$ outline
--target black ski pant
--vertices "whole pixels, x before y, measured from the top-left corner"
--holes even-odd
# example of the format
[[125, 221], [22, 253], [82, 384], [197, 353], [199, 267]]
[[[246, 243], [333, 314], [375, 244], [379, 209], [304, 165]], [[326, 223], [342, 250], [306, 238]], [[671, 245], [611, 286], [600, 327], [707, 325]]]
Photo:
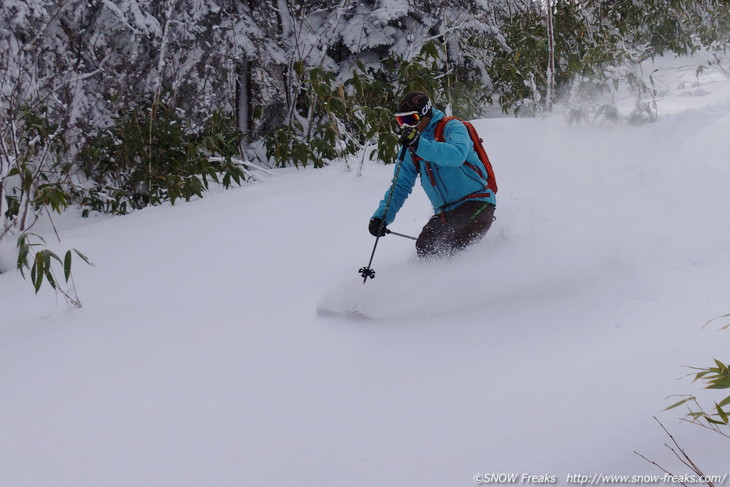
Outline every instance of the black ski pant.
[[469, 245], [478, 241], [487, 233], [494, 219], [495, 205], [481, 201], [470, 201], [462, 204], [453, 210], [433, 216], [423, 228], [416, 242], [417, 255], [422, 258], [429, 258], [451, 256]]

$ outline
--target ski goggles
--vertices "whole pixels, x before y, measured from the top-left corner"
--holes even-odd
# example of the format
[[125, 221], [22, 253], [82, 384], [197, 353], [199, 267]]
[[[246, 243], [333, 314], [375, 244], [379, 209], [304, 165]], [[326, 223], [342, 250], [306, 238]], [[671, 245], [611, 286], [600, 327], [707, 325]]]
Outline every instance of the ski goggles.
[[396, 120], [400, 127], [406, 126], [407, 127], [415, 127], [421, 122], [421, 117], [417, 111], [408, 112], [398, 113], [395, 114]]

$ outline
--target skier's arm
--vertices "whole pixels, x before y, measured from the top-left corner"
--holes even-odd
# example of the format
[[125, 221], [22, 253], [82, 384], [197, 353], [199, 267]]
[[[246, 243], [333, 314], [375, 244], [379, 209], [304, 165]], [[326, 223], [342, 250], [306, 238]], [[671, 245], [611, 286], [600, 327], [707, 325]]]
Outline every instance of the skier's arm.
[[[385, 212], [385, 207], [389, 198], [391, 188], [393, 188], [393, 194], [387, 213], [385, 223], [387, 225], [393, 222], [397, 213], [400, 209], [410, 194], [417, 178], [418, 174], [410, 156], [410, 151], [408, 151], [402, 163], [397, 183], [394, 176], [391, 185], [385, 193], [384, 197], [381, 201], [378, 208], [373, 215], [373, 218], [378, 218], [382, 219]], [[398, 171], [397, 164], [394, 173]], [[395, 186], [392, 185], [395, 181]]]
[[470, 150], [473, 146], [471, 139], [465, 126], [459, 120], [451, 120], [445, 125], [444, 136], [445, 142], [439, 142], [421, 138], [419, 141], [416, 153], [421, 157], [434, 164], [442, 166], [459, 166], [464, 163]]

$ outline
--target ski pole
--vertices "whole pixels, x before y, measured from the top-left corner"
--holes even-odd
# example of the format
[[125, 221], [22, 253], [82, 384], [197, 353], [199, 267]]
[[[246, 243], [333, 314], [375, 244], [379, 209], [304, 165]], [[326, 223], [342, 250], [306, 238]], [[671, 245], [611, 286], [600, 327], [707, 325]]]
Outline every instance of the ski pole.
[[398, 157], [397, 166], [384, 211], [378, 231], [378, 235], [376, 238], [368, 266], [360, 268], [359, 272], [363, 279], [363, 284], [365, 284], [368, 278], [374, 279], [375, 275], [375, 271], [371, 267], [377, 245], [384, 228], [388, 210], [390, 204], [393, 196], [394, 191], [405, 156], [408, 146], [404, 145], [401, 150]]
[[395, 232], [388, 229], [387, 229], [384, 231], [388, 234], [390, 234], [406, 238], [413, 240], [417, 240], [417, 238], [412, 236], [407, 235]]

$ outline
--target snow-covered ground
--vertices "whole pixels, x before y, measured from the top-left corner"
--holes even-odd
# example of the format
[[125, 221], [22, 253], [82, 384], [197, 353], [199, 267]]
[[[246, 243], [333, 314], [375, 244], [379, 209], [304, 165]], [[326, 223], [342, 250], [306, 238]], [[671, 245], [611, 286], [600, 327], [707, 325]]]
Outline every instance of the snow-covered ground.
[[[671, 394], [697, 393], [708, 401], [721, 397], [690, 383], [684, 365], [707, 366], [713, 357], [727, 362], [730, 332], [705, 321], [730, 311], [730, 220], [728, 142], [730, 131], [730, 80], [721, 70], [709, 69], [696, 76], [695, 65], [685, 59], [654, 75], [666, 92], [659, 102], [659, 121], [642, 126], [567, 126], [559, 114], [541, 120], [498, 118], [476, 121], [500, 180], [496, 221], [484, 242], [451, 261], [419, 263], [411, 241], [390, 235], [380, 241], [373, 265], [378, 276], [364, 285], [356, 270], [367, 264], [373, 243], [366, 226], [391, 177], [393, 167], [369, 162], [360, 178], [340, 164], [321, 170], [282, 170], [263, 183], [214, 194], [196, 202], [147, 209], [124, 217], [81, 220], [69, 215], [59, 220], [63, 242], [55, 245], [52, 232], [40, 228], [54, 249], [79, 248], [95, 262], [93, 270], [77, 260], [73, 273], [84, 308], [72, 309], [46, 289], [38, 294], [14, 270], [0, 275], [0, 484], [15, 487], [82, 486], [470, 486], [478, 474], [524, 473], [553, 476], [558, 484], [567, 484], [574, 474], [664, 475], [633, 452], [639, 452], [678, 475], [689, 473], [665, 446], [670, 440], [652, 417], [657, 416], [708, 476], [730, 473], [730, 440], [679, 420], [682, 410], [663, 411]], [[417, 187], [391, 229], [416, 235], [431, 212], [425, 196]], [[371, 321], [317, 315], [317, 306], [346, 307], [355, 303], [369, 310]], [[0, 257], [11, 268], [13, 254], [6, 246]]]

